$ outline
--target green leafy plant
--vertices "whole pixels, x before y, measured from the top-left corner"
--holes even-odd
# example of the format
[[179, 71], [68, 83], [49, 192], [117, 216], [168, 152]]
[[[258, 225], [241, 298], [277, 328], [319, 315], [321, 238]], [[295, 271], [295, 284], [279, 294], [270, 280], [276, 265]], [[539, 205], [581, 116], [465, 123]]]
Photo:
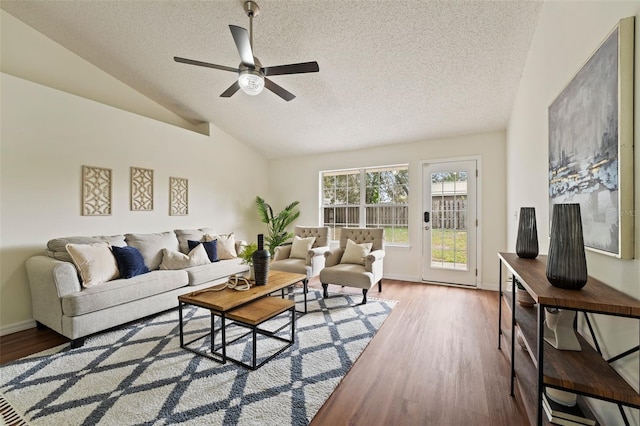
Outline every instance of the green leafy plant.
[[290, 225], [299, 217], [300, 213], [297, 208], [299, 201], [292, 202], [276, 215], [274, 215], [272, 207], [267, 203], [261, 197], [257, 196], [256, 201], [262, 222], [266, 224], [268, 232], [265, 236], [265, 243], [272, 257], [277, 247], [293, 237], [293, 233], [288, 232], [286, 228]]
[[252, 243], [247, 244], [244, 248], [238, 255], [242, 260], [242, 263], [251, 266], [253, 265], [252, 255], [258, 248], [257, 244], [252, 242]]

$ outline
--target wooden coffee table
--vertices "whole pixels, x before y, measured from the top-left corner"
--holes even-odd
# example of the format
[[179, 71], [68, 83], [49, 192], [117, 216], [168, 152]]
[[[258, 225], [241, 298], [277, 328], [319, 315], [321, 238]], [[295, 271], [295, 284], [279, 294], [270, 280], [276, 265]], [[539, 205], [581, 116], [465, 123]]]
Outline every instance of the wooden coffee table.
[[[267, 296], [277, 291], [281, 291], [284, 298], [284, 289], [306, 280], [306, 275], [279, 271], [269, 271], [268, 284], [261, 286], [253, 286], [247, 291], [239, 291], [229, 288], [219, 291], [214, 291], [213, 287], [178, 296], [179, 308], [180, 347], [197, 354], [225, 364], [227, 360], [238, 361], [227, 357], [226, 350], [226, 335], [225, 331], [228, 315], [234, 310], [247, 305], [245, 309], [250, 309], [250, 303]], [[184, 336], [183, 306], [189, 304], [210, 310], [211, 315], [210, 332], [185, 343]], [[205, 352], [187, 346], [206, 337], [210, 337], [211, 343], [210, 352]], [[216, 315], [221, 318], [221, 344], [218, 352], [214, 343], [216, 330], [214, 324]], [[307, 312], [307, 289], [304, 285], [304, 312]]]

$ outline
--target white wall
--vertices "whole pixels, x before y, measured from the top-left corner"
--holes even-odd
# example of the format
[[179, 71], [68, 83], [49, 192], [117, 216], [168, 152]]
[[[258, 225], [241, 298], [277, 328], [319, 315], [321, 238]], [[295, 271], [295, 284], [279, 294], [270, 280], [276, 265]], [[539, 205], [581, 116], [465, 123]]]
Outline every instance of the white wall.
[[[268, 163], [264, 157], [212, 125], [198, 133], [185, 129], [193, 126], [8, 14], [0, 9], [2, 54], [0, 81], [1, 88], [0, 173], [0, 335], [32, 326], [31, 304], [24, 262], [29, 256], [42, 253], [49, 239], [63, 236], [158, 232], [181, 228], [212, 227], [223, 233], [234, 231], [241, 238], [254, 241], [256, 233], [265, 231], [254, 204], [255, 194], [266, 194]], [[81, 165], [111, 168], [113, 175], [113, 213], [107, 217], [81, 217]], [[129, 210], [130, 166], [154, 169], [154, 210], [150, 212], [133, 212]], [[187, 178], [189, 183], [189, 216], [169, 216], [169, 176]]]
[[[19, 327], [32, 318], [29, 292], [24, 263], [29, 256], [42, 253], [48, 239], [62, 236], [157, 232], [182, 228], [213, 227], [221, 233], [233, 231], [240, 237], [255, 240], [255, 234], [263, 229], [253, 202], [256, 194], [266, 192], [267, 160], [256, 152], [212, 126], [211, 136], [206, 136], [43, 86], [5, 74], [1, 74], [1, 223], [0, 251], [1, 255], [1, 281], [0, 324], [4, 327]], [[107, 217], [81, 216], [81, 165], [110, 168], [113, 172], [113, 213]], [[154, 169], [154, 212], [133, 212], [129, 210], [129, 178], [131, 166]], [[189, 183], [189, 216], [169, 216], [169, 176], [187, 178]]]
[[92, 100], [161, 121], [208, 135], [209, 128], [208, 124], [192, 123], [156, 103], [67, 49], [20, 21], [4, 10], [0, 10], [0, 49], [2, 56], [0, 63], [0, 71]]
[[[507, 185], [508, 249], [514, 251], [517, 228], [517, 220], [515, 214], [521, 206], [532, 206], [536, 208], [541, 253], [548, 252], [549, 232], [548, 181], [547, 177], [548, 161], [548, 107], [621, 18], [636, 16], [635, 45], [635, 155], [635, 260], [621, 260], [587, 251], [588, 272], [592, 276], [636, 298], [640, 298], [640, 215], [637, 210], [640, 197], [640, 151], [637, 144], [640, 139], [640, 11], [640, 1], [617, 2], [610, 1], [592, 2], [561, 2], [549, 1], [544, 4], [529, 54], [507, 133]], [[598, 317], [596, 328], [606, 357], [613, 356], [638, 344], [639, 335], [638, 320]], [[639, 369], [639, 357], [637, 352], [632, 358], [615, 363], [616, 368], [638, 389]], [[607, 424], [622, 424], [616, 407], [610, 404], [597, 403], [597, 410]], [[633, 424], [638, 425], [640, 421], [637, 408], [633, 413]]]
[[422, 163], [427, 160], [434, 160], [446, 158], [477, 156], [481, 157], [481, 170], [482, 186], [480, 190], [483, 200], [482, 209], [478, 213], [480, 220], [480, 231], [484, 236], [480, 254], [482, 261], [479, 265], [479, 280], [481, 288], [498, 289], [497, 252], [506, 246], [505, 215], [505, 132], [493, 132], [420, 142], [329, 154], [271, 160], [269, 168], [269, 186], [276, 199], [273, 204], [282, 206], [299, 199], [301, 215], [297, 223], [312, 226], [320, 224], [319, 173], [326, 170], [409, 163], [410, 184], [409, 207], [409, 230], [410, 248], [387, 246], [384, 277], [412, 281], [420, 281], [422, 260]]

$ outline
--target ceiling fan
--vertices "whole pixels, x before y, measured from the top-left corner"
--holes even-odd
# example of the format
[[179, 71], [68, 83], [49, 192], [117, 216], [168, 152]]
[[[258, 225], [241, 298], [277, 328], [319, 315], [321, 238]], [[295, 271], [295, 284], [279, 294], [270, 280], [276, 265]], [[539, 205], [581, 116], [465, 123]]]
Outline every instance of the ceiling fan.
[[319, 68], [317, 61], [267, 67], [263, 67], [258, 58], [254, 56], [252, 47], [253, 43], [253, 18], [259, 14], [259, 6], [254, 1], [245, 1], [244, 9], [250, 21], [249, 32], [244, 28], [233, 25], [229, 26], [241, 59], [240, 65], [236, 68], [230, 67], [179, 57], [173, 57], [176, 62], [234, 72], [238, 73], [238, 79], [226, 90], [219, 96], [224, 97], [230, 97], [240, 89], [250, 95], [258, 95], [265, 87], [286, 101], [291, 101], [296, 96], [270, 80], [266, 76], [318, 72]]

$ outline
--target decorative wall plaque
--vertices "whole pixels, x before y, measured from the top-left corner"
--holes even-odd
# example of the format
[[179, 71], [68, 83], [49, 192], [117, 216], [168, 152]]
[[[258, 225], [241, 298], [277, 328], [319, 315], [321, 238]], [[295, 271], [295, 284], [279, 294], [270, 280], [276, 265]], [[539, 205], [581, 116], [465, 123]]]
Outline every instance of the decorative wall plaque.
[[106, 216], [112, 214], [112, 170], [104, 168], [87, 166], [82, 166], [82, 215], [87, 216]]
[[152, 211], [154, 199], [153, 194], [153, 170], [149, 169], [135, 167], [131, 167], [131, 194], [130, 207], [131, 211]]
[[169, 213], [171, 216], [188, 215], [188, 179], [182, 178], [170, 177], [170, 211]]

